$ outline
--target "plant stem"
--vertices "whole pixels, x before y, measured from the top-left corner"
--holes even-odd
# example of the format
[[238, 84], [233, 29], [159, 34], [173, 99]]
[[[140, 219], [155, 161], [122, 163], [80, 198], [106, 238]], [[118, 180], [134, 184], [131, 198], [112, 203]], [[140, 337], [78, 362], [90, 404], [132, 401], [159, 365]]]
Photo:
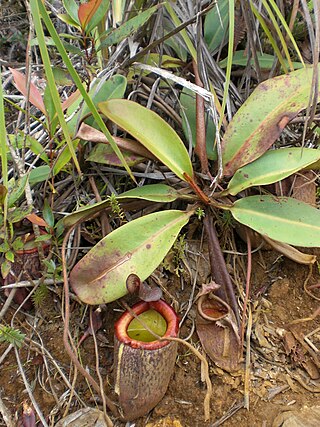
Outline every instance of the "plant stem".
[[238, 306], [232, 283], [230, 276], [227, 270], [226, 264], [224, 258], [216, 232], [213, 222], [212, 217], [209, 210], [207, 209], [205, 218], [204, 219], [204, 224], [208, 239], [209, 251], [209, 257], [212, 277], [216, 283], [222, 286], [215, 293], [230, 306], [234, 313], [237, 320], [238, 326], [240, 325], [240, 318], [239, 313]]
[[[196, 141], [195, 152], [199, 158], [201, 166], [201, 171], [203, 174], [207, 174], [209, 170], [208, 159], [206, 149], [206, 139], [205, 116], [205, 107], [204, 98], [198, 94], [196, 94]], [[197, 64], [195, 60], [193, 60], [193, 68], [195, 76], [195, 81], [196, 85], [203, 88], [203, 84], [200, 77]]]

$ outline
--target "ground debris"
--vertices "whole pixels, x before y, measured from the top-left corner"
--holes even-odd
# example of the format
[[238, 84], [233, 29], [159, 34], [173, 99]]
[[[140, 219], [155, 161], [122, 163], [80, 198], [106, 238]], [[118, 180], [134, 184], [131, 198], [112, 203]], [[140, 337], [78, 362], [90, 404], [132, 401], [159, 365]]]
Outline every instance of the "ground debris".
[[277, 416], [272, 425], [272, 427], [319, 427], [320, 411], [320, 406], [314, 406], [312, 407], [304, 407], [298, 410], [287, 411], [283, 412]]
[[88, 407], [79, 410], [62, 419], [57, 423], [56, 422], [55, 427], [106, 427], [107, 425], [105, 421], [103, 412], [97, 409], [89, 408]]
[[164, 418], [163, 418], [154, 422], [150, 423], [147, 424], [146, 427], [183, 427], [179, 420], [171, 417], [166, 417]]

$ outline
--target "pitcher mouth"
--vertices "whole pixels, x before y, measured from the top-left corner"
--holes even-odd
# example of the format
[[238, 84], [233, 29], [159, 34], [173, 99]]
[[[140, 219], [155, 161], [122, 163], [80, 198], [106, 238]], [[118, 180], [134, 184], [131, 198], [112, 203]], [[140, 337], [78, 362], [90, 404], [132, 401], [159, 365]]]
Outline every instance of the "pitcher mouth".
[[[147, 302], [142, 301], [134, 305], [131, 309], [137, 316], [149, 310], [155, 310], [163, 317], [167, 325], [166, 331], [161, 338], [172, 337], [177, 337], [179, 328], [179, 319], [172, 307], [162, 300], [157, 301]], [[157, 340], [155, 336], [155, 341], [147, 342], [134, 339], [129, 336], [127, 331], [131, 322], [135, 317], [128, 311], [126, 311], [115, 324], [114, 328], [115, 330], [115, 335], [118, 341], [133, 348], [139, 348], [149, 350], [154, 350], [159, 349], [167, 345], [168, 341]]]
[[215, 295], [211, 296], [213, 297], [209, 299], [208, 295], [202, 295], [198, 301], [198, 312], [201, 317], [209, 321], [216, 321], [222, 319], [227, 316], [230, 310], [228, 306], [225, 302]]

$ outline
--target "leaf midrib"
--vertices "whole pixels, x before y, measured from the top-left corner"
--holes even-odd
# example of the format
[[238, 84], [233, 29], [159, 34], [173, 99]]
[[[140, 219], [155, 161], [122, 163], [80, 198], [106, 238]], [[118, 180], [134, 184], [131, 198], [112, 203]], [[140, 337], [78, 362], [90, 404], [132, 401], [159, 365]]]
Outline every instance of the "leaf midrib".
[[[106, 269], [96, 278], [89, 282], [89, 284], [91, 284], [101, 279], [118, 266], [125, 263], [126, 262], [131, 260], [134, 256], [134, 254], [138, 252], [146, 243], [151, 238], [147, 238], [149, 239], [144, 240], [140, 245], [135, 247], [132, 251], [128, 251], [122, 254], [120, 258], [118, 258], [117, 262], [113, 264]], [[177, 223], [183, 219], [181, 218], [187, 219], [190, 215], [185, 212], [183, 216], [179, 217], [167, 224], [156, 232], [157, 233], [152, 234], [152, 239], [158, 239], [159, 235], [165, 233], [165, 231], [172, 227]]]
[[[232, 162], [239, 152], [244, 145], [244, 144], [249, 143], [253, 140], [257, 133], [257, 132], [262, 125], [259, 121], [259, 125], [255, 127], [253, 131], [248, 134], [248, 138], [246, 136], [240, 148], [237, 148], [237, 151], [234, 152], [232, 156], [226, 163], [226, 164]], [[292, 99], [292, 94], [290, 98], [286, 98], [266, 115], [263, 120], [263, 123], [268, 122], [271, 115], [271, 119], [273, 115], [274, 115], [276, 119], [277, 115], [276, 112], [281, 111], [281, 107], [282, 108], [288, 103], [288, 99]], [[307, 84], [306, 84], [299, 86], [301, 91], [296, 91], [292, 93], [295, 95], [295, 98], [298, 98], [305, 89], [307, 85]], [[310, 83], [309, 79], [308, 79], [308, 86]], [[302, 101], [300, 101], [299, 105], [299, 109], [300, 105]], [[298, 105], [296, 105], [295, 108], [298, 108]], [[299, 113], [300, 109], [298, 110], [297, 115]], [[256, 103], [258, 99], [259, 98], [257, 98]]]
[[273, 221], [274, 223], [276, 218], [278, 222], [286, 224], [294, 224], [294, 225], [298, 224], [304, 228], [308, 228], [320, 231], [320, 226], [316, 226], [305, 222], [301, 222], [296, 220], [288, 220], [288, 218], [284, 218], [280, 216], [277, 216], [269, 214], [246, 208], [240, 207], [234, 207], [236, 208], [231, 208], [231, 212], [232, 210], [236, 216], [238, 210], [239, 213], [247, 213], [254, 214], [254, 216], [258, 217], [262, 217], [270, 219], [272, 219], [272, 223]]

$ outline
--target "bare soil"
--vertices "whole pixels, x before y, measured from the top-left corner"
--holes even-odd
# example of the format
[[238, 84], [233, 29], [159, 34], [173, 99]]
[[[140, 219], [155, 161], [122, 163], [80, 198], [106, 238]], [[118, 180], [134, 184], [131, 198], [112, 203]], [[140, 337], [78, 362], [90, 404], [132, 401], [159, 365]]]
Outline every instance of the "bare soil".
[[[309, 267], [300, 265], [281, 257], [275, 252], [260, 251], [253, 255], [253, 266], [251, 298], [252, 319], [249, 410], [242, 408], [224, 422], [224, 426], [272, 426], [275, 419], [281, 412], [317, 405], [320, 390], [319, 375], [319, 361], [312, 358], [303, 337], [319, 327], [319, 319], [302, 322], [292, 327], [291, 322], [308, 317], [319, 307], [319, 302], [305, 292], [304, 283], [309, 275]], [[50, 425], [54, 425], [66, 410], [70, 393], [51, 359], [50, 355], [72, 383], [75, 375], [62, 342], [61, 289], [57, 288], [55, 293], [49, 293], [46, 302], [37, 311], [24, 314], [19, 311], [13, 324], [27, 335], [28, 340], [18, 352], [19, 358], [35, 399]], [[244, 396], [244, 371], [232, 375], [221, 370], [210, 361], [210, 375], [213, 386], [210, 421], [204, 422], [203, 402], [206, 390], [202, 382], [200, 361], [184, 346], [180, 346], [174, 374], [165, 397], [149, 415], [134, 422], [137, 427], [144, 426], [148, 422], [152, 426], [162, 419], [167, 419], [163, 425], [181, 425], [185, 427], [207, 427], [220, 424], [215, 422], [242, 404]], [[2, 359], [0, 384], [1, 398], [11, 413], [18, 419], [24, 401], [30, 402], [19, 370], [14, 348]], [[116, 302], [104, 308], [104, 323], [97, 335], [98, 340], [100, 373], [112, 394], [113, 380], [113, 323], [119, 316], [120, 304]], [[84, 405], [101, 407], [101, 402], [79, 374], [73, 387], [77, 395], [72, 398], [68, 413], [72, 412]], [[180, 307], [184, 307], [190, 298], [191, 284], [186, 282], [182, 291], [180, 279], [170, 274], [168, 279], [163, 281], [172, 298], [166, 297], [170, 303], [178, 299]], [[88, 317], [83, 307], [73, 303], [71, 329], [73, 336], [80, 338], [87, 325]], [[80, 346], [80, 357], [83, 364], [95, 378], [95, 353], [93, 340], [91, 336]], [[181, 329], [181, 337], [187, 337], [192, 329], [192, 311]], [[319, 283], [319, 271], [314, 265], [306, 287]], [[291, 329], [294, 333], [294, 346], [285, 347], [283, 335]], [[201, 348], [195, 331], [190, 340], [196, 347]], [[319, 333], [310, 338], [319, 350]], [[4, 355], [8, 345], [3, 342], [0, 346], [0, 356]], [[49, 353], [44, 353], [31, 342], [39, 342]], [[14, 306], [6, 315], [9, 325], [14, 313]], [[319, 287], [311, 290], [319, 298]], [[117, 420], [116, 426], [125, 425]]]

